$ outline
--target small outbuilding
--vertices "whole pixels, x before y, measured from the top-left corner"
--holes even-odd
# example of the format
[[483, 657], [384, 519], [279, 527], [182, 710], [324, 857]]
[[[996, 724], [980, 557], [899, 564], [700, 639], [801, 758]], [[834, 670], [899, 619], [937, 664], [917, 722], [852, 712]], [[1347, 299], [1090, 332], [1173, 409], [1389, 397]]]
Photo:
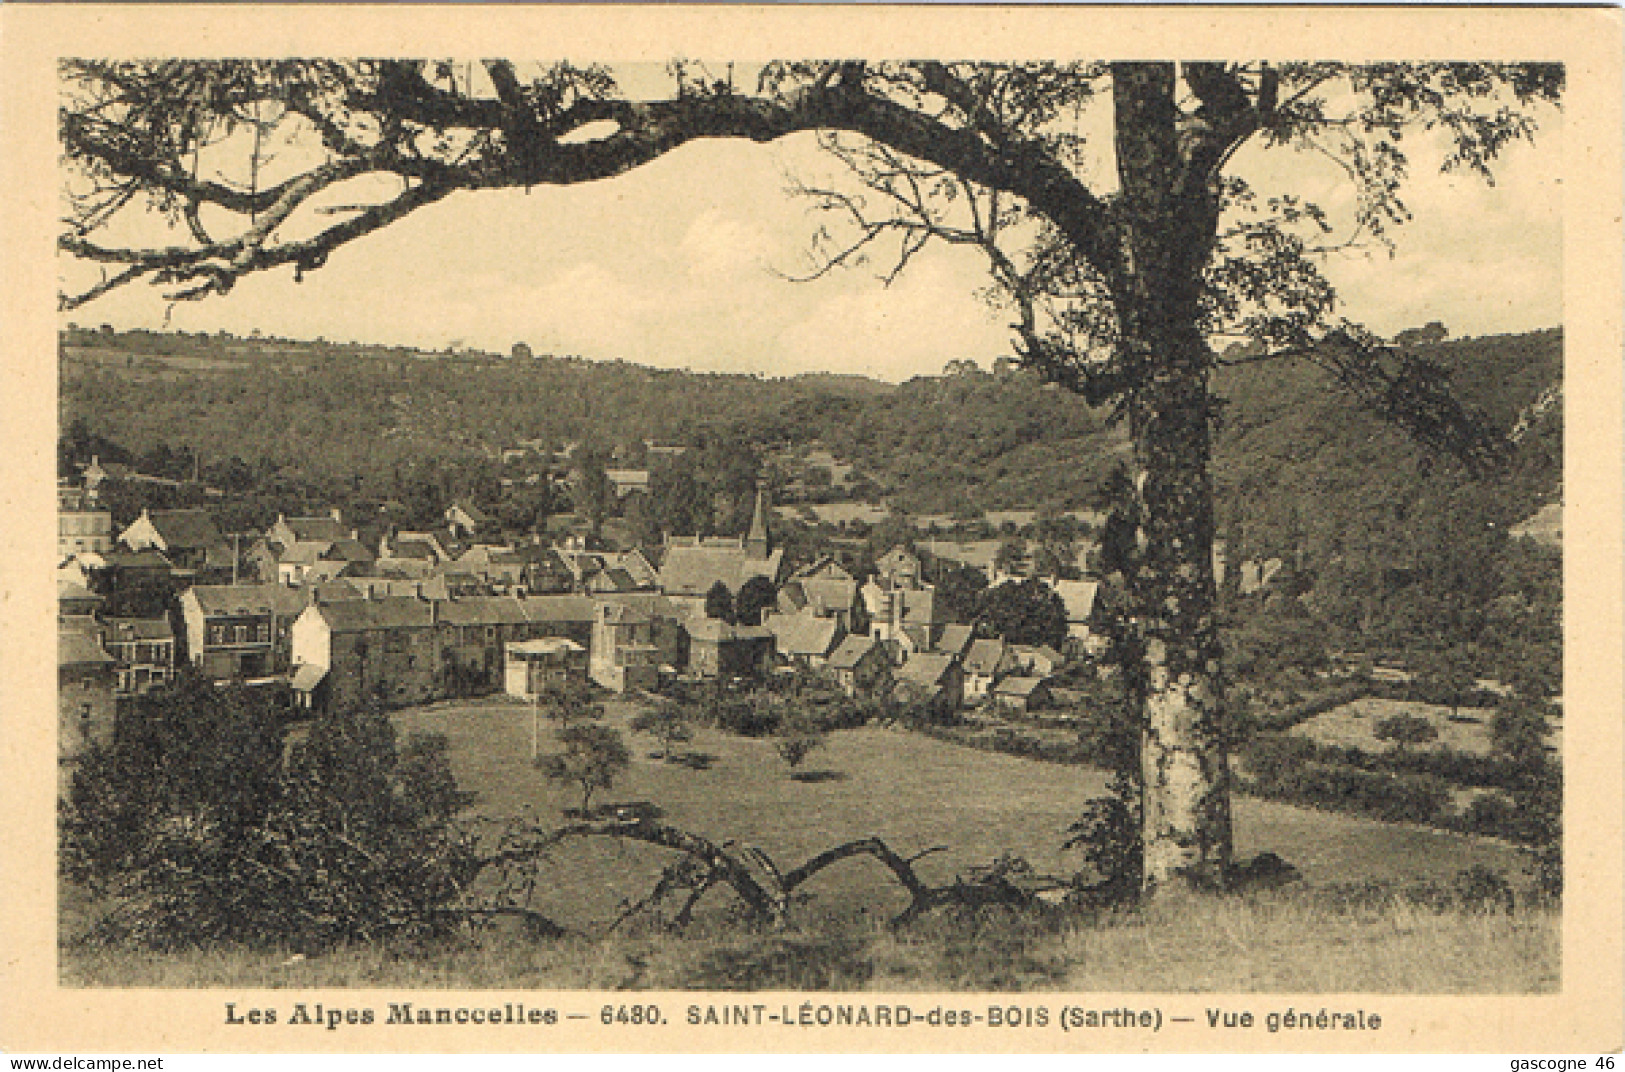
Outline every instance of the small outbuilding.
[[529, 699], [551, 688], [569, 683], [585, 683], [587, 679], [587, 648], [567, 637], [547, 637], [532, 640], [511, 642], [506, 645], [506, 658], [504, 678], [505, 692], [511, 696]]

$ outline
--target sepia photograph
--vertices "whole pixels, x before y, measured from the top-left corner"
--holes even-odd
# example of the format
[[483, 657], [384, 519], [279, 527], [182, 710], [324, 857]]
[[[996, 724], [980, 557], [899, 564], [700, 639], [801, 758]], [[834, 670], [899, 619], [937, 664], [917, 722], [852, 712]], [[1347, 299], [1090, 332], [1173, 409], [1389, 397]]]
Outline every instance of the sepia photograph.
[[[211, 1022], [269, 1035], [282, 1029], [489, 1025], [484, 1046], [531, 1048], [543, 1028], [610, 1030], [594, 1046], [640, 1049], [677, 1026], [748, 1047], [754, 1029], [844, 1029], [853, 1048], [900, 1027], [914, 1046], [956, 1046], [950, 1028], [1013, 1029], [1069, 1047], [1153, 1046], [1153, 1034], [1312, 1049], [1398, 1047], [1395, 999], [1572, 997], [1576, 851], [1618, 882], [1617, 823], [1576, 847], [1571, 756], [1618, 742], [1619, 695], [1577, 701], [1564, 579], [1574, 534], [1572, 397], [1618, 381], [1576, 376], [1571, 179], [1580, 152], [1571, 97], [1600, 83], [1538, 41], [1405, 61], [1247, 50], [1044, 43], [978, 60], [975, 48], [763, 51], [688, 32], [677, 47], [434, 43], [277, 51], [56, 49], [49, 59], [54, 169], [32, 177], [54, 221], [54, 343], [40, 443], [55, 442], [56, 769], [32, 772], [54, 806], [50, 991], [195, 993]], [[1167, 995], [1232, 995], [1224, 1009]]]

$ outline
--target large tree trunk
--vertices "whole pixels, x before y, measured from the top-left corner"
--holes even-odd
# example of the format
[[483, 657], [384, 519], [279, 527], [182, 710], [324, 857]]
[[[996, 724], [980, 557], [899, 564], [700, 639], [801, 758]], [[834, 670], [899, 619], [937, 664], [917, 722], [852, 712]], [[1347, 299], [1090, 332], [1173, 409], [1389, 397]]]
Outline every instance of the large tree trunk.
[[1138, 519], [1136, 568], [1130, 582], [1132, 611], [1142, 645], [1135, 681], [1141, 695], [1144, 880], [1146, 891], [1222, 886], [1232, 855], [1228, 765], [1221, 716], [1222, 692], [1216, 627], [1208, 374], [1212, 356], [1199, 329], [1201, 278], [1217, 226], [1218, 195], [1207, 182], [1187, 175], [1189, 153], [1176, 126], [1174, 68], [1169, 64], [1121, 65], [1114, 79], [1122, 241], [1127, 270], [1116, 288], [1123, 361], [1131, 379], [1129, 406]]

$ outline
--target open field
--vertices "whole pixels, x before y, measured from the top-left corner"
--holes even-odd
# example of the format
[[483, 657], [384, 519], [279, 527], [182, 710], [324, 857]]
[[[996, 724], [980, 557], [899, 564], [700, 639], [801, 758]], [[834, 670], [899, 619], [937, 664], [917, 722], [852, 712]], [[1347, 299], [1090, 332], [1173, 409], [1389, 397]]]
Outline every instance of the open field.
[[[1375, 728], [1382, 720], [1396, 715], [1407, 714], [1426, 719], [1438, 733], [1437, 740], [1410, 746], [1414, 752], [1453, 751], [1480, 757], [1489, 755], [1493, 746], [1491, 729], [1495, 715], [1493, 708], [1457, 707], [1453, 718], [1451, 707], [1367, 696], [1309, 719], [1292, 728], [1291, 733], [1308, 737], [1321, 744], [1354, 748], [1371, 753], [1392, 752], [1394, 743], [1375, 738]], [[1552, 718], [1546, 744], [1555, 752], [1561, 750], [1561, 723]]]
[[[946, 849], [918, 862], [921, 878], [939, 884], [1008, 852], [1024, 857], [1041, 873], [1070, 874], [1082, 866], [1077, 854], [1061, 852], [1065, 829], [1088, 799], [1103, 793], [1107, 779], [1101, 772], [968, 749], [907, 732], [869, 727], [832, 734], [805, 766], [828, 773], [813, 781], [793, 781], [770, 742], [701, 729], [686, 750], [711, 758], [705, 770], [653, 760], [651, 739], [631, 734], [635, 767], [602, 801], [654, 803], [672, 825], [720, 840], [734, 839], [762, 848], [782, 870], [846, 840], [877, 835], [905, 856], [939, 846]], [[1520, 884], [1524, 864], [1520, 852], [1503, 843], [1411, 825], [1390, 824], [1241, 797], [1234, 802], [1238, 856], [1272, 850], [1294, 864], [1312, 887], [1368, 882], [1449, 881], [1466, 868], [1483, 864]], [[460, 785], [475, 794], [473, 812], [494, 817], [531, 814], [542, 824], [556, 824], [579, 795], [545, 780], [530, 766], [530, 709], [523, 705], [496, 700], [439, 704], [397, 715], [399, 729], [444, 732]], [[611, 920], [620, 901], [645, 895], [670, 853], [645, 846], [599, 841], [568, 844], [546, 868], [535, 906], [573, 928]], [[907, 899], [877, 864], [859, 859], [827, 870], [807, 887], [819, 907], [837, 915], [889, 915], [905, 906]], [[625, 727], [634, 706], [618, 702], [608, 705], [608, 722]], [[550, 733], [543, 724], [542, 749], [550, 748]]]
[[[63, 986], [154, 986], [667, 989], [1245, 991], [1440, 993], [1552, 992], [1559, 982], [1561, 918], [1555, 910], [1523, 906], [1515, 913], [1483, 913], [1349, 890], [1369, 881], [1398, 887], [1424, 880], [1448, 885], [1464, 868], [1483, 864], [1523, 884], [1519, 853], [1494, 841], [1239, 798], [1235, 801], [1238, 854], [1275, 851], [1300, 868], [1307, 882], [1281, 889], [1084, 916], [934, 915], [896, 932], [884, 924], [907, 900], [876, 863], [858, 859], [831, 868], [806, 887], [813, 896], [782, 930], [763, 931], [721, 918], [729, 896], [714, 894], [689, 931], [672, 936], [636, 924], [605, 934], [623, 901], [644, 896], [671, 853], [607, 839], [569, 843], [544, 867], [535, 906], [569, 928], [564, 938], [536, 938], [506, 926], [420, 946], [400, 941], [294, 957], [295, 948], [213, 949], [167, 954], [73, 944], [96, 907], [65, 884], [60, 978]], [[603, 800], [651, 802], [677, 827], [763, 847], [782, 870], [844, 840], [877, 834], [904, 855], [943, 846], [916, 864], [924, 880], [937, 884], [1008, 851], [1025, 857], [1042, 873], [1069, 874], [1082, 862], [1060, 849], [1064, 828], [1106, 783], [1101, 772], [974, 750], [903, 731], [868, 728], [836, 733], [805, 764], [816, 776], [794, 781], [769, 742], [700, 729], [687, 750], [709, 761], [700, 768], [653, 760], [649, 738], [631, 734], [635, 766]], [[578, 797], [542, 779], [531, 766], [531, 711], [527, 705], [491, 700], [444, 703], [397, 714], [399, 730], [445, 732], [459, 781], [476, 796], [470, 812], [494, 818], [526, 815], [553, 826]], [[606, 719], [624, 728], [635, 705], [611, 701]]]

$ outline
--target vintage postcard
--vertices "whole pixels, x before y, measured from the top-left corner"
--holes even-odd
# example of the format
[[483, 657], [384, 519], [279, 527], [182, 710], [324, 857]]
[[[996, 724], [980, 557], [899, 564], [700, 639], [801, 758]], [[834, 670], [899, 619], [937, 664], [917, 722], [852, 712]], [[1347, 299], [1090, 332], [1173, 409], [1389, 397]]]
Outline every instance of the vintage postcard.
[[1476, 1052], [1609, 1055], [1621, 1047], [1621, 16], [1602, 8], [7, 6], [2, 19], [7, 436], [3, 757], [4, 1022], [7, 1052]]

